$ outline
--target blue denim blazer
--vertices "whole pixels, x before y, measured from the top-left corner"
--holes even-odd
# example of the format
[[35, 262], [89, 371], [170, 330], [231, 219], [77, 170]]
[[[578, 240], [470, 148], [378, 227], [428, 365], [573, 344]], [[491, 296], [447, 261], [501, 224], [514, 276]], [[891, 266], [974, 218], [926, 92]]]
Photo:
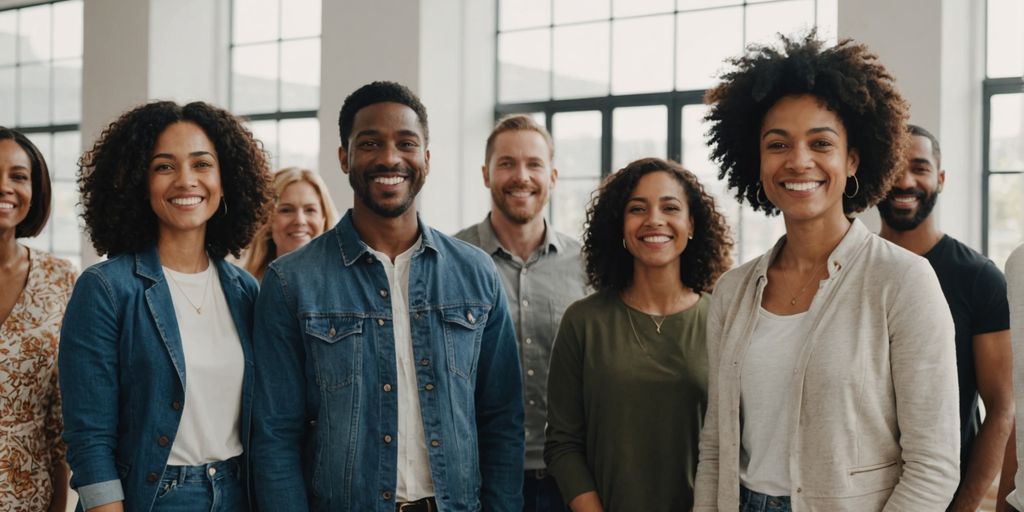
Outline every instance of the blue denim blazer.
[[[354, 229], [350, 210], [336, 227], [303, 248], [273, 262], [265, 274], [256, 306], [255, 345], [257, 371], [252, 454], [255, 492], [261, 509], [274, 511], [395, 512], [397, 443], [390, 441], [398, 429], [398, 403], [394, 387], [397, 374], [389, 284], [382, 264], [371, 254]], [[419, 222], [422, 244], [411, 260], [408, 302], [417, 382], [432, 479], [441, 511], [521, 511], [524, 449], [522, 381], [517, 344], [500, 279], [490, 257], [475, 247], [440, 233]]]
[[[71, 485], [80, 495], [79, 510], [123, 498], [126, 511], [150, 511], [179, 426], [184, 400], [185, 366], [181, 340], [171, 297], [156, 248], [141, 252], [122, 254], [87, 268], [78, 280], [68, 304], [62, 326], [58, 360], [68, 461], [73, 474]], [[248, 447], [251, 421], [253, 380], [252, 337], [252, 309], [259, 288], [253, 277], [221, 259], [213, 259], [229, 309], [242, 345], [245, 364], [242, 401], [241, 440]]]

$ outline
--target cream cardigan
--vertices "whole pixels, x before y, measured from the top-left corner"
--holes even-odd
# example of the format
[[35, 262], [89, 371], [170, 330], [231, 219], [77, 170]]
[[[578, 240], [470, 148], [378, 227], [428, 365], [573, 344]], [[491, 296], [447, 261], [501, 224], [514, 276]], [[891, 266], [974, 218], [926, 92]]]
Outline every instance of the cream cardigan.
[[[822, 281], [808, 312], [813, 324], [794, 368], [790, 471], [793, 511], [858, 511], [934, 512], [944, 510], [952, 498], [959, 481], [959, 416], [953, 321], [936, 276], [926, 260], [874, 235], [856, 219], [828, 260], [829, 277]], [[757, 316], [769, 264], [784, 244], [784, 236], [770, 252], [724, 275], [717, 285], [708, 314], [709, 404], [701, 436], [698, 470], [695, 485], [695, 511], [737, 510], [739, 505], [740, 409], [740, 372]]]

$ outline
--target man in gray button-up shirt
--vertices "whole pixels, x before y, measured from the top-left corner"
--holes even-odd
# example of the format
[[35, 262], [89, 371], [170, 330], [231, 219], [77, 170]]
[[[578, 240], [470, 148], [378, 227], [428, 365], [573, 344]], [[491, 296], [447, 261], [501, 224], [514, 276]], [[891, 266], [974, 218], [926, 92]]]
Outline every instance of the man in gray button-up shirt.
[[458, 233], [456, 237], [479, 247], [492, 256], [502, 278], [519, 343], [524, 385], [526, 443], [524, 493], [525, 511], [562, 509], [564, 503], [553, 478], [546, 475], [543, 454], [546, 419], [546, 387], [551, 348], [563, 313], [568, 305], [589, 293], [583, 270], [580, 243], [571, 237], [550, 229], [543, 215], [549, 193], [556, 185], [557, 170], [552, 167], [553, 145], [550, 134], [528, 116], [514, 115], [500, 120], [487, 140], [483, 178], [492, 195], [491, 212], [483, 221]]

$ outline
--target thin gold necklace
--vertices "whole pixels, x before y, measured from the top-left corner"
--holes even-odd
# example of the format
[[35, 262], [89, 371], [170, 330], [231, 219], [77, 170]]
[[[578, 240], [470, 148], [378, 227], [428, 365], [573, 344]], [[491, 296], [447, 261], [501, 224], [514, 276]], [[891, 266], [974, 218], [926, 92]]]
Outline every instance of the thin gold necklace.
[[632, 318], [631, 312], [629, 307], [627, 305], [626, 312], [627, 310], [627, 315], [630, 325], [634, 337], [641, 348], [646, 354], [647, 350], [639, 336]]
[[207, 295], [212, 272], [208, 265], [206, 278], [204, 285], [202, 298], [198, 306], [196, 304], [188, 295], [180, 284], [173, 275], [172, 271], [166, 273], [170, 278], [179, 291], [186, 299], [192, 308], [200, 315], [202, 314], [202, 308], [205, 304], [205, 300]]
[[[790, 301], [790, 305], [796, 305], [797, 300], [804, 292], [817, 275], [820, 268], [824, 265], [827, 259], [821, 262], [817, 265], [813, 269], [810, 277], [804, 284], [792, 297]], [[786, 277], [786, 272], [780, 270], [784, 284], [787, 289], [791, 289], [788, 279]]]

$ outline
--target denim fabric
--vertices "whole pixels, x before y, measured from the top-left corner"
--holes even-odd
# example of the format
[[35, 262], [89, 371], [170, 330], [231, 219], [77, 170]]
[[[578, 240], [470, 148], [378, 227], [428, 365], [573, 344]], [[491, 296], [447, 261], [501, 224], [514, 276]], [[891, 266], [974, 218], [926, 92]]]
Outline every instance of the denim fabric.
[[[144, 252], [122, 254], [87, 268], [78, 280], [68, 304], [62, 326], [58, 360], [68, 461], [72, 472], [71, 486], [79, 492], [79, 510], [123, 499], [126, 512], [151, 510], [177, 430], [183, 407], [186, 376], [182, 347], [170, 291], [155, 247]], [[245, 365], [240, 436], [244, 446], [248, 446], [253, 387], [252, 330], [252, 310], [259, 286], [249, 274], [218, 258], [213, 261], [243, 349]]]
[[739, 512], [792, 512], [790, 497], [786, 496], [779, 497], [771, 496], [752, 491], [742, 486], [740, 488], [740, 505]]
[[[545, 474], [544, 470], [529, 470], [525, 472], [523, 489], [524, 503], [523, 512], [568, 512], [569, 508], [565, 504], [554, 477], [549, 474]], [[543, 478], [536, 478], [540, 474], [544, 474]]]
[[[396, 360], [389, 286], [382, 264], [371, 254], [354, 229], [350, 210], [336, 227], [301, 249], [276, 260], [268, 267], [256, 306], [255, 347], [257, 369], [252, 454], [257, 497], [261, 510], [393, 512], [395, 508], [397, 442]], [[420, 222], [422, 244], [412, 258], [409, 277], [409, 317], [420, 403], [435, 494], [440, 510], [453, 511], [521, 511], [524, 445], [522, 380], [516, 340], [502, 287], [491, 258], [478, 249], [433, 230]]]
[[244, 499], [241, 470], [239, 460], [235, 459], [195, 466], [168, 466], [158, 486], [158, 491], [152, 512], [247, 512], [248, 508]]

